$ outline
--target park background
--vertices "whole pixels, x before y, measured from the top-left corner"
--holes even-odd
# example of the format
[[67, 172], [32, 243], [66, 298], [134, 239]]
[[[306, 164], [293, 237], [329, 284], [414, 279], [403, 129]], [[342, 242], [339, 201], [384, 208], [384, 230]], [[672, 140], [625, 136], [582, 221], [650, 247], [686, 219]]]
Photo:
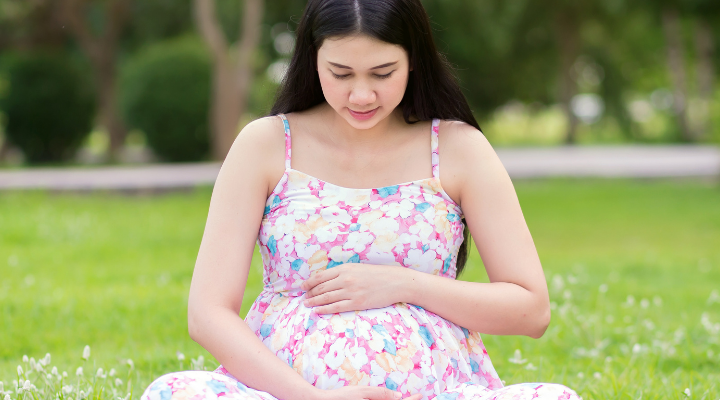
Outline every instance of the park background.
[[[0, 0], [0, 171], [82, 168], [221, 160], [239, 129], [250, 120], [267, 114], [293, 48], [295, 28], [305, 2], [293, 0]], [[488, 353], [505, 382], [554, 381], [573, 387], [586, 399], [719, 399], [720, 391], [720, 184], [716, 177], [678, 179], [622, 179], [576, 178], [516, 179], [514, 183], [547, 275], [554, 317], [543, 339], [484, 336]], [[2, 393], [19, 400], [40, 392], [15, 389], [27, 379], [40, 389], [54, 382], [46, 352], [72, 389], [60, 393], [62, 400], [136, 398], [154, 377], [177, 369], [214, 369], [215, 359], [188, 338], [186, 323], [187, 294], [212, 188], [202, 186], [175, 191], [98, 191], [66, 192], [35, 190], [0, 191], [0, 377]], [[713, 0], [589, 0], [581, 2], [562, 0], [424, 0], [440, 50], [456, 68], [458, 79], [486, 136], [496, 148], [639, 146], [716, 146], [720, 141], [720, 94], [714, 84], [720, 65], [720, 3]], [[241, 312], [243, 316], [262, 287], [260, 261], [255, 257]], [[487, 281], [480, 257], [474, 251], [462, 280]], [[86, 344], [93, 349], [88, 361], [82, 358]]]

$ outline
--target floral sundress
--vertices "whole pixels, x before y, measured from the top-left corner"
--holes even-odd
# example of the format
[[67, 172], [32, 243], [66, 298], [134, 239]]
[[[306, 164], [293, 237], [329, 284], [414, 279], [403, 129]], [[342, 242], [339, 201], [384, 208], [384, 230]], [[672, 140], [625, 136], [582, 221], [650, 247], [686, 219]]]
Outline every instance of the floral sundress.
[[[302, 304], [306, 294], [299, 286], [314, 273], [346, 263], [396, 265], [455, 280], [457, 255], [463, 240], [462, 210], [445, 192], [440, 184], [438, 143], [439, 119], [432, 120], [431, 141], [432, 177], [380, 188], [356, 189], [338, 186], [291, 168], [291, 137], [288, 119], [281, 114], [286, 142], [285, 173], [267, 200], [257, 242], [262, 256], [264, 288], [250, 308], [245, 321], [268, 348], [312, 385], [326, 390], [351, 385], [380, 386], [401, 392], [405, 396], [422, 392], [423, 400], [506, 399], [580, 399], [575, 392], [562, 385], [538, 383], [503, 386], [492, 364], [479, 334], [457, 325], [416, 305], [399, 303], [384, 308], [320, 315]], [[213, 372], [187, 371], [164, 375], [151, 384], [142, 396], [142, 400], [190, 400], [230, 398], [276, 400], [271, 394], [247, 387], [221, 366]]]

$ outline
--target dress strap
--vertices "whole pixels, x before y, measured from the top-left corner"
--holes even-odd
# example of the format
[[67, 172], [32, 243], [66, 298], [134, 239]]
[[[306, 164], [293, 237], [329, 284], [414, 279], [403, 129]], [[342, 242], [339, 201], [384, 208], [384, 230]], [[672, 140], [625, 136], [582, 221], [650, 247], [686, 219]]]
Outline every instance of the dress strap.
[[439, 144], [438, 140], [439, 132], [439, 127], [440, 119], [433, 119], [432, 124], [431, 144], [432, 154], [431, 158], [432, 162], [432, 173], [434, 177], [439, 179]]
[[281, 113], [277, 115], [282, 119], [284, 127], [285, 139], [285, 168], [290, 170], [291, 166], [291, 137], [289, 123], [285, 115]]

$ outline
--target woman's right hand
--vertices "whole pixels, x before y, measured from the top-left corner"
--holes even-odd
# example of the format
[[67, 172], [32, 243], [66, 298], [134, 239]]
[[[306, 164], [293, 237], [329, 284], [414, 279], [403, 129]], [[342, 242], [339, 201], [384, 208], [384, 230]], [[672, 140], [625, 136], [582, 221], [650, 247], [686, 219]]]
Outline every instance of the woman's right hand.
[[421, 400], [423, 396], [419, 393], [406, 397], [402, 398], [400, 393], [386, 388], [365, 386], [346, 386], [341, 388], [328, 390], [323, 390], [321, 394], [316, 398], [319, 400], [401, 400]]

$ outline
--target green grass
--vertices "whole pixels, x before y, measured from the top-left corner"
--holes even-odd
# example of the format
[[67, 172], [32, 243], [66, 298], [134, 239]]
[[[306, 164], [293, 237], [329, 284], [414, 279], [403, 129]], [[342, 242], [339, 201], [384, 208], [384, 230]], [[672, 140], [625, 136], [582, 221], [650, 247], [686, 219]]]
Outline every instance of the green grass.
[[[516, 187], [545, 269], [554, 309], [552, 324], [543, 338], [483, 336], [498, 373], [508, 384], [529, 381], [561, 382], [577, 390], [586, 399], [685, 399], [684, 389], [689, 388], [693, 399], [720, 399], [720, 295], [715, 303], [710, 293], [720, 290], [720, 189], [714, 184], [693, 181], [553, 180], [517, 182]], [[54, 362], [73, 375], [86, 343], [94, 349], [85, 370], [119, 368], [126, 359], [134, 360], [136, 389], [140, 389], [159, 374], [188, 367], [190, 357], [205, 356], [207, 369], [216, 366], [213, 358], [188, 338], [186, 324], [187, 292], [207, 212], [211, 190], [204, 188], [190, 192], [138, 197], [113, 194], [0, 193], [0, 378], [8, 387], [24, 354], [38, 359], [51, 352]], [[243, 316], [261, 289], [260, 260], [255, 257], [243, 307]], [[476, 252], [461, 279], [483, 281], [487, 279]], [[519, 364], [510, 362], [517, 348], [526, 362]], [[177, 350], [188, 356], [182, 366], [176, 357]]]

